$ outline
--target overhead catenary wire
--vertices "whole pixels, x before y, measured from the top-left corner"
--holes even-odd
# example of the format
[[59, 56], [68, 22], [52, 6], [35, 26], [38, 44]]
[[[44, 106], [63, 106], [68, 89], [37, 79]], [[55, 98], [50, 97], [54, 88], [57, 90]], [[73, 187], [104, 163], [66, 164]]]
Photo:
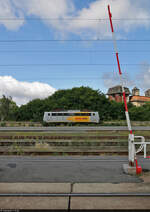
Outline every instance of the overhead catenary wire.
[[[52, 63], [50, 64], [0, 64], [0, 67], [15, 67], [19, 66], [17, 67], [26, 66], [117, 66], [117, 64], [104, 64], [88, 63], [90, 64], [86, 63], [88, 64], [84, 63], [69, 63], [71, 64], [67, 63], [62, 63], [60, 64], [56, 63]], [[119, 64], [122, 66], [150, 66], [149, 64]]]
[[[30, 18], [26, 17], [22, 18], [22, 17], [11, 18], [7, 17], [0, 17], [0, 20], [7, 21], [25, 21], [23, 20], [32, 21], [39, 21], [43, 20], [48, 21], [109, 21], [109, 19], [107, 18], [100, 18], [102, 17], [96, 18], [54, 18], [56, 17], [52, 18]], [[114, 18], [111, 20], [116, 21], [150, 21], [150, 18]]]
[[[38, 53], [36, 54], [41, 53], [113, 53], [111, 54], [115, 53], [114, 51], [110, 50], [40, 50], [36, 49], [38, 50], [0, 50], [0, 53]], [[119, 52], [123, 53], [149, 53], [150, 51], [150, 50], [123, 50]]]
[[[11, 43], [26, 42], [112, 42], [112, 40], [110, 39], [101, 39], [97, 38], [99, 39], [16, 39], [12, 40], [6, 39], [8, 40], [2, 40], [1, 38], [0, 43]], [[116, 41], [121, 42], [150, 42], [150, 39], [116, 39]]]
[[[92, 77], [88, 77], [90, 78], [84, 77], [69, 77], [65, 78], [63, 77], [57, 78], [49, 77], [49, 81], [53, 80], [57, 81], [62, 80], [66, 81], [69, 80], [75, 81], [78, 80], [76, 81], [83, 80], [81, 81], [85, 80], [88, 81], [86, 80], [90, 81], [94, 81], [92, 80], [97, 81], [101, 80], [101, 78], [99, 77], [94, 77], [96, 78]], [[40, 82], [41, 80], [45, 80], [43, 81], [47, 80], [47, 77], [40, 77], [40, 81], [38, 78], [38, 82]], [[35, 81], [35, 78], [25, 78], [22, 80], [26, 80]], [[1, 75], [0, 75], [1, 78], [3, 76]]]

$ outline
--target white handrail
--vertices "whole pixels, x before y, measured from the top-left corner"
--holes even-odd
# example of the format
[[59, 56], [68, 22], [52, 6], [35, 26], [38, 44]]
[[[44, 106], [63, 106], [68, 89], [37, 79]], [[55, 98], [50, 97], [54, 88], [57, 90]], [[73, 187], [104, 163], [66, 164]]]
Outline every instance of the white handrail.
[[[150, 144], [150, 142], [145, 142], [145, 138], [142, 136], [134, 136], [135, 139], [141, 139], [141, 141], [139, 142], [134, 142], [136, 141], [133, 142], [135, 151], [135, 156], [144, 149], [144, 158], [146, 158], [146, 149], [148, 144]], [[140, 145], [140, 146], [136, 152], [136, 150], [135, 145]]]

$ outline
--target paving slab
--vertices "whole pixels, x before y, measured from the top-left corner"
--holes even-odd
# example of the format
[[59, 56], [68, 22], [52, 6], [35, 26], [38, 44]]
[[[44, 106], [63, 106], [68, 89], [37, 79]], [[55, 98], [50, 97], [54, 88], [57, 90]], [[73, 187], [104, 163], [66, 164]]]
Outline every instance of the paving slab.
[[0, 193], [70, 193], [71, 189], [71, 187], [70, 183], [0, 183]]
[[68, 209], [68, 204], [69, 198], [67, 197], [43, 197], [22, 197], [1, 197], [0, 200], [0, 209], [36, 209], [40, 210], [41, 209], [51, 209], [55, 210]]
[[[57, 209], [67, 209], [68, 207], [69, 198], [67, 197], [0, 197], [0, 208], [7, 209]], [[14, 193], [12, 194], [23, 193], [23, 194], [30, 193], [70, 193], [71, 189], [71, 185], [68, 183], [0, 183], [0, 193], [4, 194], [9, 193], [9, 194]]]
[[150, 193], [150, 183], [148, 182], [146, 183], [122, 183], [118, 184], [106, 183], [89, 183], [91, 184], [86, 183], [82, 184], [80, 183], [74, 184], [73, 189], [73, 193], [126, 193], [131, 192], [131, 193], [135, 192], [135, 193], [139, 192], [144, 193]]
[[[80, 209], [80, 210], [87, 209], [95, 210], [100, 209], [150, 209], [150, 198], [148, 197], [83, 197], [78, 197], [74, 198], [75, 197], [71, 198], [71, 209], [75, 209], [73, 210]], [[73, 189], [73, 193], [81, 193], [79, 192], [86, 193], [150, 193], [150, 174], [148, 173], [140, 176], [140, 178], [144, 181], [140, 183], [120, 183], [116, 184], [110, 183], [78, 183], [74, 184]]]
[[122, 209], [150, 209], [150, 199], [148, 196], [147, 198], [143, 197], [131, 197], [133, 198], [125, 197], [114, 197], [116, 198], [110, 197], [90, 197], [83, 198], [79, 197], [75, 197], [77, 198], [71, 198], [71, 209], [74, 210], [78, 210], [76, 209], [82, 210], [86, 210], [90, 209], [91, 210], [110, 209], [112, 210], [113, 209], [117, 210]]

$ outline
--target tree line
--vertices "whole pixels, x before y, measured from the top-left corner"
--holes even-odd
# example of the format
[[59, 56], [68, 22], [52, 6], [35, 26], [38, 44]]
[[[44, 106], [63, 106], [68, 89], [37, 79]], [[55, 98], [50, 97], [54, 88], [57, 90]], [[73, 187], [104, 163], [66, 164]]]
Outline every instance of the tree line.
[[[12, 97], [6, 97], [4, 94], [0, 101], [0, 117], [1, 121], [25, 121], [42, 122], [43, 118], [44, 112], [49, 111], [73, 110], [90, 111], [98, 111], [101, 120], [107, 121], [116, 120], [125, 120], [125, 111], [123, 103], [118, 103], [114, 101], [110, 101], [100, 90], [94, 90], [89, 87], [83, 87], [55, 91], [55, 93], [47, 98], [43, 99], [35, 99], [31, 101], [26, 104], [19, 107], [16, 104], [12, 99]], [[150, 103], [147, 103], [140, 107], [133, 106], [131, 103], [128, 103], [129, 113], [132, 121], [150, 121]]]

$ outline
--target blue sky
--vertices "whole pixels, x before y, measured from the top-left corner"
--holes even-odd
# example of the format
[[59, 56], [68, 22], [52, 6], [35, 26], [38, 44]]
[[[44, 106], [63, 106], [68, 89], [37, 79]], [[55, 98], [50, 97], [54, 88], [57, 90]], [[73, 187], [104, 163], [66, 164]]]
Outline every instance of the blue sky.
[[[150, 87], [150, 71], [149, 67], [150, 55], [150, 41], [134, 41], [137, 40], [150, 40], [150, 6], [148, 0], [136, 0], [134, 6], [131, 0], [105, 0], [90, 0], [86, 1], [76, 0], [73, 1], [63, 0], [0, 0], [0, 28], [0, 81], [2, 81], [0, 88], [0, 95], [4, 94], [11, 95], [18, 104], [22, 104], [27, 102], [32, 99], [45, 97], [54, 92], [54, 90], [83, 86], [88, 86], [94, 89], [98, 89], [107, 94], [108, 87], [119, 84], [118, 72], [116, 64], [116, 60], [112, 41], [105, 41], [111, 39], [110, 25], [108, 20], [103, 20], [99, 21], [90, 19], [108, 19], [107, 8], [108, 2], [111, 7], [113, 18], [122, 19], [113, 21], [116, 35], [121, 64], [128, 64], [121, 66], [125, 80], [125, 85], [131, 89], [135, 86], [140, 87], [142, 96], [144, 91]], [[34, 82], [39, 82], [38, 93], [36, 87], [32, 86]], [[66, 41], [49, 42], [44, 40], [68, 40]], [[132, 41], [119, 41], [121, 39], [134, 40]], [[51, 86], [45, 90], [44, 84]], [[19, 42], [17, 40], [26, 40], [26, 42]], [[42, 42], [35, 42], [35, 40], [42, 40]], [[13, 20], [3, 20], [3, 18], [11, 19]], [[80, 41], [67, 41], [69, 40], [82, 40]], [[85, 40], [97, 40], [95, 41], [83, 41]], [[26, 84], [19, 84], [26, 81]], [[9, 75], [9, 80], [5, 77]], [[28, 65], [33, 63], [35, 66]], [[33, 40], [28, 43], [27, 40]], [[22, 64], [26, 66], [17, 66]], [[95, 65], [97, 64], [106, 64], [104, 65]], [[29, 86], [32, 91], [28, 90]], [[11, 65], [9, 66], [1, 66], [3, 65]], [[51, 20], [56, 18], [58, 20]], [[51, 5], [47, 5], [51, 2]], [[11, 42], [16, 40], [17, 42]], [[6, 82], [7, 80], [11, 83]]]

